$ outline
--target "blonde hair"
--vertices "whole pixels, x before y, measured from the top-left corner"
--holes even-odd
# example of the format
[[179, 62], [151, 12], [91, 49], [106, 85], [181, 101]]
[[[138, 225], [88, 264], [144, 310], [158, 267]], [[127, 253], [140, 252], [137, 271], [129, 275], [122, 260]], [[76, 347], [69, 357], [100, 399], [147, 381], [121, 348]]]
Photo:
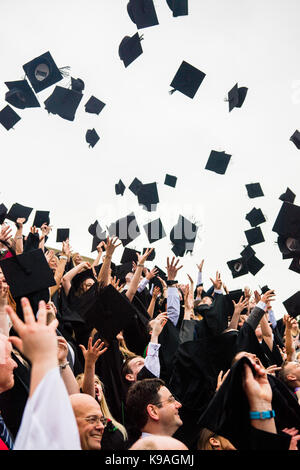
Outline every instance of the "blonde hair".
[[81, 256], [79, 252], [74, 253], [71, 257], [73, 266], [75, 267], [78, 265], [76, 264], [75, 263], [75, 257], [79, 255], [80, 256]]
[[[124, 426], [116, 420], [113, 417], [110, 411], [105, 398], [104, 391], [104, 385], [96, 374], [95, 373], [94, 378], [94, 379], [97, 384], [101, 385], [102, 391], [102, 396], [99, 404], [104, 417], [110, 419], [115, 427], [121, 432], [124, 438], [126, 441], [128, 437], [127, 432]], [[82, 373], [76, 376], [77, 381], [79, 386], [81, 386], [83, 382], [84, 374], [85, 373]]]

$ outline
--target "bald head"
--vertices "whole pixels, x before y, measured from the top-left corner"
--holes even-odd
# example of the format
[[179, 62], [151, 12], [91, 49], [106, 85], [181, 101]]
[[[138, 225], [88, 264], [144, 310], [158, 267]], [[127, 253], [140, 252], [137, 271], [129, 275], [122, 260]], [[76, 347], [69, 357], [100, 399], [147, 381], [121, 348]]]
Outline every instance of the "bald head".
[[80, 393], [71, 395], [70, 398], [71, 403], [76, 419], [80, 437], [82, 450], [101, 450], [101, 441], [104, 430], [104, 425], [101, 421], [103, 417], [99, 403], [94, 398], [86, 394]]
[[180, 441], [174, 438], [167, 436], [162, 436], [154, 435], [150, 437], [141, 438], [132, 445], [129, 450], [188, 450], [188, 448]]

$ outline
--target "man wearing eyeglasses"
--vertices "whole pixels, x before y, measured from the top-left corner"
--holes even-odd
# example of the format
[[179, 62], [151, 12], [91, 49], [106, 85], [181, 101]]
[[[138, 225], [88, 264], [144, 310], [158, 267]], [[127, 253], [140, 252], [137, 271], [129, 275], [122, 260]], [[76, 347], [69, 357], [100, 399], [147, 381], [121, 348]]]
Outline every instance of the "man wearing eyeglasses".
[[101, 442], [104, 430], [107, 424], [107, 420], [102, 414], [99, 403], [92, 397], [86, 394], [81, 393], [79, 394], [74, 394], [70, 396], [71, 403], [76, 419], [79, 432], [82, 450], [101, 450]]
[[161, 379], [156, 378], [154, 379], [146, 379], [138, 381], [131, 386], [128, 393], [126, 405], [127, 405], [127, 414], [130, 418], [131, 424], [141, 432], [141, 438], [151, 435], [172, 436], [183, 423], [179, 415], [179, 410], [182, 405], [170, 392]]

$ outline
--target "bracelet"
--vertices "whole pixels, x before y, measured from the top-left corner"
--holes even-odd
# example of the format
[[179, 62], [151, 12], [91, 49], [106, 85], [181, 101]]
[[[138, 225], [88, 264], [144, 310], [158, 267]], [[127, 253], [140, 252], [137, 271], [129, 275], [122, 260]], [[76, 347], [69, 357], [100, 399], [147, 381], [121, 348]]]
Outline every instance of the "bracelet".
[[17, 236], [16, 239], [23, 239], [23, 236]]
[[67, 256], [61, 255], [59, 258], [59, 259], [68, 260]]
[[166, 282], [167, 286], [171, 286], [178, 283], [178, 281], [176, 280], [167, 280]]
[[63, 370], [69, 365], [69, 364], [68, 360], [65, 364], [59, 365], [60, 369]]
[[249, 412], [250, 419], [261, 419], [261, 420], [274, 418], [275, 416], [275, 414], [274, 410], [267, 410], [269, 411], [264, 411], [260, 412], [256, 411], [252, 412]]
[[144, 267], [144, 265], [142, 264], [137, 264], [137, 267]]

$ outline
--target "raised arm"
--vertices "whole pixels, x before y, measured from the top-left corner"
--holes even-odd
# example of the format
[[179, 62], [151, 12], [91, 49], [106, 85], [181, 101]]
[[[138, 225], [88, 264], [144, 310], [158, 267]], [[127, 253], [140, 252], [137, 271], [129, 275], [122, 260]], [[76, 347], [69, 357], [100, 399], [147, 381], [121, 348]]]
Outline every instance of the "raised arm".
[[234, 300], [232, 300], [234, 307], [234, 312], [231, 319], [229, 324], [227, 330], [233, 329], [237, 329], [240, 316], [240, 315], [244, 308], [247, 308], [249, 301], [247, 298], [243, 300], [243, 296], [241, 296], [238, 303], [237, 302], [236, 304]]
[[64, 337], [58, 335], [57, 339], [58, 345], [58, 359], [60, 370], [61, 376], [63, 380], [69, 395], [75, 394], [80, 392], [78, 384], [72, 370], [67, 362], [68, 348], [67, 342]]
[[79, 273], [85, 270], [90, 269], [91, 269], [91, 265], [87, 262], [83, 262], [78, 265], [66, 273], [64, 275], [62, 279], [62, 285], [66, 296], [68, 295], [71, 288], [71, 282], [74, 277]]
[[0, 282], [0, 333], [1, 333], [6, 336], [9, 336], [9, 324], [8, 317], [5, 306], [6, 307], [8, 303], [7, 299], [8, 297], [8, 292], [9, 288], [7, 284], [5, 282], [1, 281]]
[[152, 293], [152, 297], [147, 311], [150, 317], [153, 318], [154, 310], [157, 298], [160, 292], [160, 288], [157, 286], [155, 286]]
[[203, 278], [202, 273], [204, 261], [204, 259], [201, 259], [203, 260], [199, 263], [201, 264], [197, 264], [198, 272], [197, 282], [196, 287], [197, 287], [202, 284], [203, 284]]
[[17, 218], [16, 223], [17, 230], [14, 237], [15, 243], [15, 250], [17, 255], [22, 254], [23, 252], [23, 223], [24, 223], [26, 219], [24, 218]]
[[107, 238], [107, 240], [104, 244], [105, 249], [106, 253], [103, 263], [99, 272], [97, 280], [102, 286], [106, 286], [109, 284], [110, 272], [112, 256], [116, 248], [121, 245], [121, 242], [117, 244], [118, 239], [117, 237], [113, 237], [111, 238]]
[[84, 369], [84, 374], [82, 388], [82, 392], [90, 395], [95, 399], [95, 364], [98, 359], [101, 355], [107, 351], [107, 348], [104, 343], [99, 339], [92, 345], [92, 337], [89, 337], [88, 344], [88, 350], [83, 345], [79, 345], [82, 351], [84, 358], [85, 362]]
[[254, 330], [256, 329], [261, 319], [265, 313], [265, 309], [268, 302], [270, 302], [274, 300], [275, 294], [273, 290], [269, 290], [263, 295], [257, 304], [252, 310], [246, 321], [253, 329]]
[[48, 235], [52, 229], [52, 226], [48, 225], [47, 223], [43, 223], [41, 227], [42, 236], [40, 237], [39, 248], [41, 248], [44, 252], [45, 243], [48, 236]]
[[97, 256], [95, 260], [93, 261], [92, 266], [93, 267], [98, 266], [100, 262], [103, 252], [102, 246], [103, 248], [104, 244], [104, 241], [102, 241], [97, 245], [96, 250], [97, 248]]
[[56, 284], [55, 286], [50, 287], [50, 296], [52, 297], [55, 292], [59, 289], [63, 275], [64, 275], [65, 268], [67, 263], [70, 259], [71, 253], [68, 239], [67, 241], [62, 242], [62, 253], [59, 257], [59, 259], [56, 270], [55, 271], [54, 277]]
[[283, 321], [285, 325], [285, 345], [287, 357], [286, 360], [288, 361], [292, 361], [294, 360], [295, 352], [292, 335], [292, 329], [294, 324], [297, 324], [297, 321], [293, 318], [287, 314], [283, 316]]
[[137, 265], [134, 275], [131, 281], [128, 289], [126, 293], [126, 295], [131, 303], [136, 293], [139, 284], [142, 271], [144, 267], [144, 264], [148, 257], [152, 252], [153, 248], [149, 249], [148, 247], [147, 249], [143, 255], [141, 255], [137, 254], [138, 258], [138, 262]]
[[177, 288], [172, 286], [177, 283], [176, 278], [178, 271], [184, 266], [182, 265], [177, 267], [179, 262], [178, 258], [175, 262], [175, 256], [172, 259], [170, 264], [169, 257], [167, 259], [167, 283], [168, 287], [167, 294], [167, 312], [169, 320], [176, 326], [178, 322], [180, 311], [180, 300], [179, 293]]

